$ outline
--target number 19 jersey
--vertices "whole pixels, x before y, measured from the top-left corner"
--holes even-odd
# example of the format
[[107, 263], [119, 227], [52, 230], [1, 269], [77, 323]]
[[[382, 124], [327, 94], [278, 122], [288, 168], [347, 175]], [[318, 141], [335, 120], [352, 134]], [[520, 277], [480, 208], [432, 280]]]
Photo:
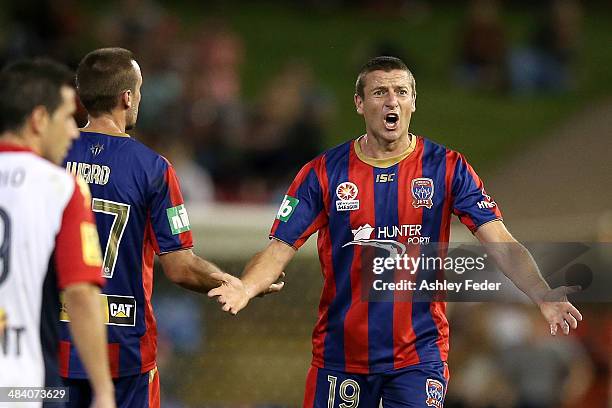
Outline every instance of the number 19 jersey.
[[361, 261], [365, 248], [385, 249], [390, 255], [408, 247], [422, 248], [449, 240], [451, 215], [455, 214], [473, 233], [480, 225], [502, 218], [495, 202], [485, 192], [483, 183], [462, 155], [424, 138], [412, 135], [409, 149], [398, 157], [387, 159], [373, 159], [366, 157], [360, 149], [359, 140], [352, 140], [327, 151], [304, 166], [288, 190], [269, 235], [298, 249], [314, 232], [318, 232], [318, 249], [324, 280], [317, 322], [313, 332], [313, 366], [350, 373], [371, 374], [382, 373], [420, 363], [447, 361], [449, 346], [449, 331], [444, 302], [408, 301], [375, 301], [365, 296], [372, 288], [363, 286], [362, 274], [373, 272], [362, 268]]
[[[166, 159], [126, 134], [105, 134], [82, 131], [80, 138], [75, 141], [65, 160], [66, 170], [82, 178], [89, 184], [92, 195], [92, 208], [94, 212], [104, 258], [101, 274], [107, 279], [101, 302], [108, 327], [108, 347], [111, 371], [113, 378], [144, 373], [153, 369], [156, 363], [157, 331], [151, 301], [153, 286], [153, 271], [154, 255], [193, 247], [193, 241], [188, 218], [176, 174], [172, 166]], [[60, 372], [63, 377], [74, 378], [85, 378], [86, 374], [69, 336], [68, 326], [64, 324], [60, 346]], [[70, 317], [62, 313], [60, 320], [68, 321]]]

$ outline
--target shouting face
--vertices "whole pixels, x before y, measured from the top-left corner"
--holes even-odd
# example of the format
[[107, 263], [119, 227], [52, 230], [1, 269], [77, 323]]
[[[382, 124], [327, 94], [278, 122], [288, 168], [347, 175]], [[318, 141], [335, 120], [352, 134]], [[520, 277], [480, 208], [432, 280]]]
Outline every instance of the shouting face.
[[358, 113], [364, 117], [366, 125], [367, 134], [371, 137], [387, 143], [393, 143], [403, 137], [407, 137], [411, 116], [415, 109], [415, 100], [416, 96], [413, 87], [413, 79], [407, 71], [401, 70], [392, 70], [388, 72], [379, 70], [366, 73], [363, 97], [355, 94], [355, 103]]

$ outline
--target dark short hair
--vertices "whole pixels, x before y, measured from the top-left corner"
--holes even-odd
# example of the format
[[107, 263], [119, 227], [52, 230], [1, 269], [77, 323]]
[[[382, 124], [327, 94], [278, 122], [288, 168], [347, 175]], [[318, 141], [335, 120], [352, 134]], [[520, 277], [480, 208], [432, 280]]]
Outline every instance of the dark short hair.
[[102, 48], [93, 51], [86, 55], [78, 65], [76, 78], [78, 95], [90, 115], [96, 116], [102, 113], [108, 113], [117, 106], [119, 96], [126, 90], [134, 91], [138, 80], [133, 65], [134, 57], [131, 51], [121, 48]]
[[61, 104], [62, 100], [61, 90], [62, 86], [74, 87], [74, 73], [64, 65], [49, 59], [29, 59], [17, 61], [8, 65], [0, 72], [0, 133], [11, 131], [17, 131], [23, 127], [27, 118], [37, 106], [43, 106], [51, 116]]
[[389, 56], [379, 56], [374, 58], [373, 58], [363, 65], [359, 73], [356, 81], [355, 90], [356, 94], [363, 98], [364, 97], [365, 77], [369, 72], [380, 70], [387, 72], [394, 70], [399, 70], [406, 71], [410, 77], [413, 96], [416, 96], [416, 85], [414, 77], [412, 73], [404, 62], [400, 58]]

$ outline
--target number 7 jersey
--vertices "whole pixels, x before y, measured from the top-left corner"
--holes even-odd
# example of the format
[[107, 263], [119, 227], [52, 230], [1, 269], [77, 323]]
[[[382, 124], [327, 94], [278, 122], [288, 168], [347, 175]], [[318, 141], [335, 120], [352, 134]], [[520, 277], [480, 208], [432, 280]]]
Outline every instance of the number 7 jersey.
[[[65, 160], [66, 171], [81, 177], [89, 184], [92, 195], [92, 208], [94, 212], [104, 259], [101, 273], [107, 280], [101, 301], [108, 328], [108, 346], [111, 371], [114, 378], [148, 372], [155, 367], [157, 343], [156, 337], [157, 331], [151, 301], [153, 286], [153, 272], [154, 254], [160, 254], [193, 247], [193, 239], [178, 180], [172, 166], [166, 159], [126, 134], [103, 134], [82, 131], [80, 138], [75, 141]], [[86, 374], [69, 336], [68, 325], [63, 323], [60, 347], [60, 375], [70, 378], [86, 378]], [[62, 305], [61, 321], [70, 321]]]

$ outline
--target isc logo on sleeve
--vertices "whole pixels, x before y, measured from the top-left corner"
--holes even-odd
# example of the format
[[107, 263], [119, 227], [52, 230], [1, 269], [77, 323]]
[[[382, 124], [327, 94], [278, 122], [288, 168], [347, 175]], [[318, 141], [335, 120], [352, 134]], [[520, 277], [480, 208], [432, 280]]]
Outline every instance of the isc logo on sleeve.
[[282, 203], [277, 214], [276, 218], [283, 222], [287, 222], [291, 217], [293, 213], [299, 202], [299, 199], [286, 195], [285, 195]]
[[173, 235], [176, 235], [190, 230], [190, 224], [186, 209], [183, 204], [174, 207], [166, 209], [168, 221]]

